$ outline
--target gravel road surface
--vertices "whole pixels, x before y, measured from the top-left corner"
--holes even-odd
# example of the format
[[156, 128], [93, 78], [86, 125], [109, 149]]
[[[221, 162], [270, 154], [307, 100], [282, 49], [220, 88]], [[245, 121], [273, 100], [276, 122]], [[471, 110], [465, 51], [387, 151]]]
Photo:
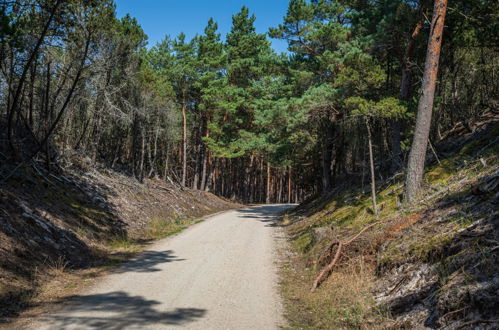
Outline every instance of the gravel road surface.
[[135, 259], [123, 265], [110, 275], [104, 277], [96, 286], [72, 299], [58, 309], [44, 316], [32, 324], [32, 329], [167, 329], [173, 328], [196, 329], [276, 329], [283, 324], [281, 304], [277, 290], [276, 253], [278, 230], [274, 225], [275, 215], [290, 206], [284, 205], [267, 205], [227, 212], [214, 216], [173, 237], [159, 241]]

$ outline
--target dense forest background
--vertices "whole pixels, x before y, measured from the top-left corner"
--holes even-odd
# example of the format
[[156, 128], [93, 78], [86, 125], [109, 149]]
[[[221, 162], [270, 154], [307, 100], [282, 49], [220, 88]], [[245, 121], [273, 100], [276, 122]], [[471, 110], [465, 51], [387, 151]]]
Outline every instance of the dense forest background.
[[[223, 38], [217, 31], [217, 23], [210, 18], [203, 33], [190, 40], [183, 35], [166, 37], [162, 42], [147, 48], [147, 37], [133, 16], [117, 19], [113, 0], [0, 0], [0, 138], [1, 182], [21, 166], [36, 163], [46, 171], [57, 171], [77, 155], [84, 156], [81, 161], [94, 165], [98, 164], [128, 173], [141, 181], [147, 177], [156, 177], [245, 202], [298, 202], [355, 182], [363, 185], [401, 173], [405, 168], [412, 141], [423, 80], [428, 41], [433, 30], [434, 1], [376, 0], [291, 0], [287, 12], [266, 35], [257, 33], [254, 26], [255, 17], [246, 6], [234, 15], [231, 31]], [[473, 131], [472, 122], [484, 111], [498, 111], [498, 60], [499, 2], [492, 0], [451, 0], [447, 8], [429, 139], [430, 148], [459, 125]], [[289, 54], [276, 54], [270, 46], [269, 37], [288, 40]]]

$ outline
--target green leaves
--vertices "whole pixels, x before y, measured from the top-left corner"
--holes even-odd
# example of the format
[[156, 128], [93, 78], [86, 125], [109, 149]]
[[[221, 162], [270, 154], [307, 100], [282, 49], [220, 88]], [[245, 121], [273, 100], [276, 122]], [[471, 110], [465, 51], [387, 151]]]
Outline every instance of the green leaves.
[[346, 108], [351, 110], [350, 114], [354, 116], [357, 115], [365, 116], [371, 118], [382, 119], [380, 118], [389, 119], [398, 119], [407, 118], [407, 108], [399, 99], [391, 97], [384, 98], [378, 101], [368, 100], [361, 97], [350, 97], [345, 100], [345, 104]]

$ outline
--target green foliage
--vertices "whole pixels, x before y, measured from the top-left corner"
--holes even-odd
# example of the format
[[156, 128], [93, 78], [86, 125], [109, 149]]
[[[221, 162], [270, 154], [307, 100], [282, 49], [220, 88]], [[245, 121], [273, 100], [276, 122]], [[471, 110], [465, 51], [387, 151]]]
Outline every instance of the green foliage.
[[[31, 150], [33, 146], [21, 146], [27, 141], [35, 146], [54, 122], [59, 107], [67, 102], [67, 107], [48, 142], [82, 150], [94, 161], [121, 168], [141, 179], [145, 176], [179, 177], [183, 156], [181, 108], [186, 110], [187, 141], [187, 180], [193, 183], [205, 175], [205, 188], [222, 189], [228, 198], [232, 190], [244, 190], [249, 182], [239, 184], [232, 178], [251, 172], [253, 185], [266, 179], [262, 164], [269, 163], [279, 177], [271, 183], [283, 193], [285, 180], [291, 181], [293, 191], [302, 199], [319, 193], [325, 177], [332, 176], [338, 186], [344, 178], [362, 178], [366, 167], [366, 119], [370, 122], [376, 174], [384, 177], [392, 175], [387, 166], [398, 143], [403, 150], [409, 150], [429, 27], [424, 18], [432, 16], [430, 3], [404, 0], [371, 1], [291, 0], [281, 22], [265, 34], [257, 33], [255, 25], [256, 18], [246, 6], [233, 16], [230, 32], [223, 39], [215, 21], [210, 19], [202, 33], [189, 41], [184, 34], [168, 37], [147, 49], [147, 37], [137, 20], [130, 15], [117, 19], [113, 0], [63, 1], [55, 8], [56, 1], [22, 0], [0, 3], [0, 58], [3, 70], [0, 79], [1, 104], [8, 104], [19, 85], [20, 94], [13, 111], [4, 110], [5, 127], [14, 126], [10, 137], [1, 136], [19, 149]], [[432, 141], [460, 122], [467, 124], [488, 109], [496, 108], [497, 80], [495, 76], [497, 64], [497, 2], [490, 0], [457, 1], [449, 9], [445, 30], [439, 88], [436, 97]], [[268, 36], [288, 41], [289, 53], [277, 55], [271, 48]], [[410, 76], [408, 97], [400, 97], [403, 67]], [[401, 140], [397, 143], [392, 136], [394, 122], [402, 125]], [[422, 17], [423, 23], [420, 33], [411, 36]], [[45, 26], [47, 30], [36, 50], [35, 45]], [[57, 148], [48, 157], [57, 160]], [[53, 7], [53, 21], [47, 21]], [[82, 57], [88, 40], [88, 54]], [[84, 68], [77, 77], [80, 62]], [[223, 171], [224, 176], [209, 175]], [[292, 179], [283, 177], [293, 171]], [[74, 82], [74, 94], [69, 93]]]
[[373, 118], [382, 118], [399, 119], [403, 118], [406, 114], [406, 107], [402, 104], [400, 100], [392, 97], [384, 98], [378, 101], [367, 100], [361, 97], [351, 97], [345, 100], [345, 104], [347, 108], [354, 109], [351, 113], [353, 115], [360, 115]]

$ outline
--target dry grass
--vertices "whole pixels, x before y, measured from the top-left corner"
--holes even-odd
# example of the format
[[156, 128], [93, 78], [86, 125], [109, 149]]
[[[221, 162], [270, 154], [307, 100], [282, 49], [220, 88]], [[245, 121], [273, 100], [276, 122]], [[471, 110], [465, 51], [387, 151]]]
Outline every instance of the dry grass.
[[69, 262], [65, 260], [64, 256], [61, 256], [56, 259], [50, 262], [48, 266], [47, 272], [49, 275], [54, 277], [61, 276], [67, 271], [69, 264]]
[[[413, 262], [428, 262], [432, 258], [438, 258], [459, 231], [473, 224], [479, 214], [471, 215], [464, 211], [452, 213], [441, 206], [435, 206], [445, 198], [468, 197], [481, 179], [494, 174], [499, 166], [496, 147], [490, 145], [490, 132], [477, 141], [466, 145], [460, 152], [456, 150], [453, 156], [441, 160], [441, 163], [427, 168], [422, 201], [412, 208], [401, 204], [403, 189], [403, 176], [379, 185], [378, 190], [381, 224], [365, 232], [356, 242], [342, 253], [340, 261], [328, 279], [313, 293], [309, 292], [319, 270], [313, 267], [324, 253], [326, 247], [333, 242], [350, 237], [369, 224], [375, 222], [370, 196], [359, 189], [351, 189], [340, 192], [328, 199], [316, 199], [285, 216], [282, 222], [291, 238], [290, 245], [296, 255], [282, 269], [282, 290], [286, 302], [287, 316], [291, 329], [381, 329], [392, 328], [396, 325], [375, 303], [372, 291], [376, 278], [373, 269]], [[465, 206], [460, 204], [451, 208], [458, 210]]]
[[195, 222], [191, 217], [186, 219], [178, 216], [174, 216], [173, 218], [169, 219], [158, 217], [154, 218], [150, 221], [145, 233], [145, 237], [152, 239], [159, 239], [167, 237], [177, 233], [183, 230]]
[[282, 267], [282, 275], [283, 280], [281, 287], [286, 303], [286, 316], [288, 320], [290, 329], [371, 329], [382, 328], [380, 324], [388, 324], [389, 320], [383, 313], [375, 308], [371, 292], [375, 280], [373, 268], [361, 257], [347, 261], [348, 265], [336, 272], [314, 293], [310, 292], [311, 284], [317, 273], [313, 270], [302, 266], [300, 261], [295, 260]]

